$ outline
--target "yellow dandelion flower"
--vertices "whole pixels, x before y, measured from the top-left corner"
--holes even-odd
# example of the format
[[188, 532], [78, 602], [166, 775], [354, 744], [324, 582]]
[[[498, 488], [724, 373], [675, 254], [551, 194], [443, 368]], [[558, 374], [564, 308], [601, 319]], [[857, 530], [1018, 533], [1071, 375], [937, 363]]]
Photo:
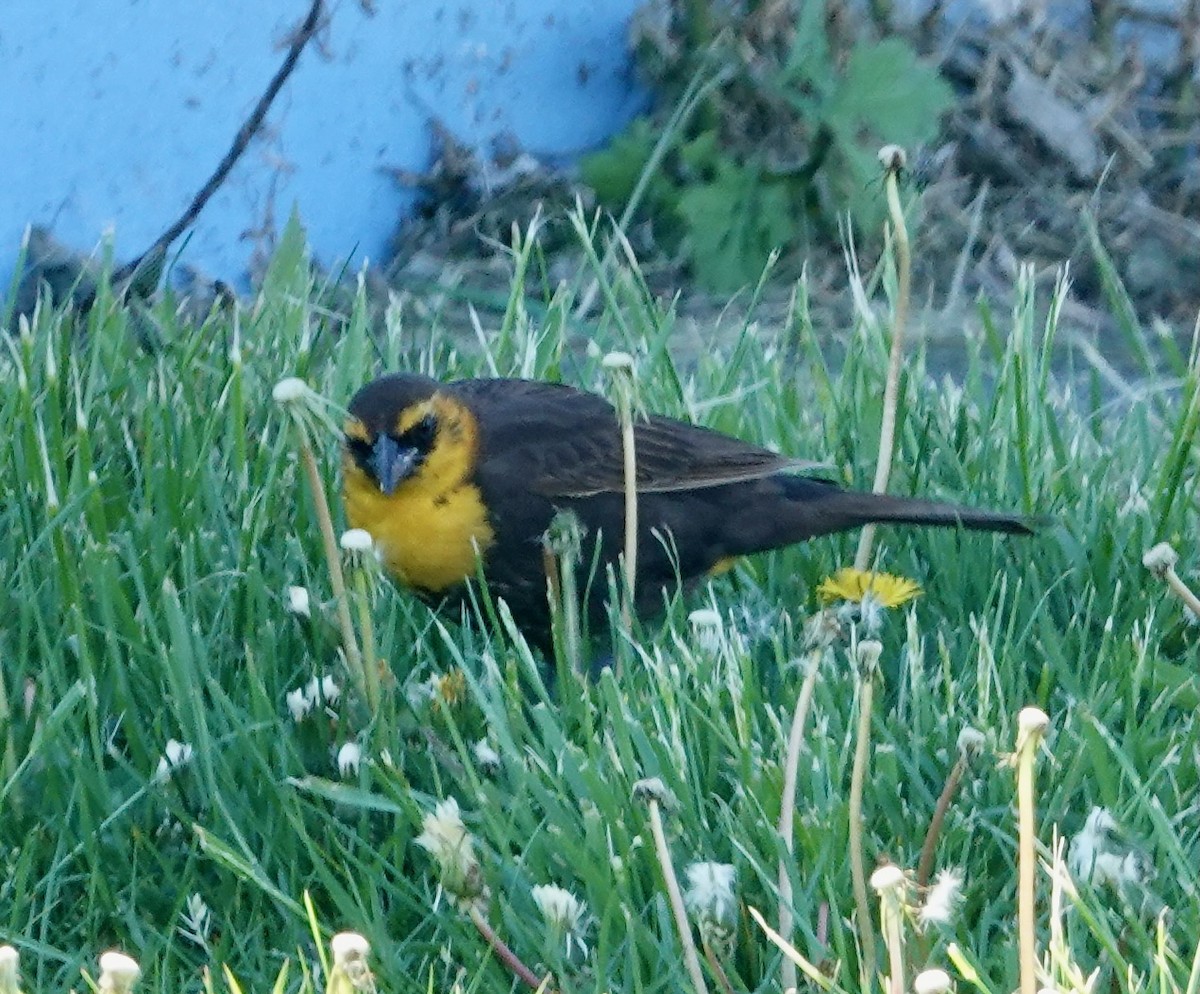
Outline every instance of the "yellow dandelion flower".
[[852, 568], [841, 568], [831, 577], [825, 578], [819, 586], [817, 592], [821, 601], [826, 604], [836, 601], [861, 603], [868, 595], [885, 608], [897, 607], [922, 594], [920, 586], [913, 580], [897, 575], [859, 570]]
[[465, 676], [461, 669], [455, 668], [445, 674], [435, 678], [436, 694], [438, 700], [452, 707], [458, 705], [466, 696], [466, 681]]

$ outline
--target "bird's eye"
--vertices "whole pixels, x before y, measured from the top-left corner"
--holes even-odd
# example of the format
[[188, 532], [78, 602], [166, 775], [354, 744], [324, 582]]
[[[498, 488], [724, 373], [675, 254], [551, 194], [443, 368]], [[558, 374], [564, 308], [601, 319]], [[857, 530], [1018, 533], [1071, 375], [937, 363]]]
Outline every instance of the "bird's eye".
[[431, 411], [425, 415], [421, 420], [413, 425], [405, 434], [419, 449], [426, 449], [431, 447], [437, 431], [437, 419]]
[[359, 437], [347, 435], [345, 440], [347, 448], [354, 457], [359, 461], [369, 458], [372, 450], [372, 444], [368, 441]]

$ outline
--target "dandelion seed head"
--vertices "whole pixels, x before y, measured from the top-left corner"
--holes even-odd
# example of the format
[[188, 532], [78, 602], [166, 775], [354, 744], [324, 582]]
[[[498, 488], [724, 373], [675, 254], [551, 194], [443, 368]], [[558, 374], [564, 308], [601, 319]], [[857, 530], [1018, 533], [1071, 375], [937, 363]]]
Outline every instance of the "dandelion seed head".
[[354, 528], [343, 532], [340, 538], [340, 545], [343, 550], [350, 553], [365, 554], [371, 552], [374, 548], [374, 543], [370, 533], [363, 529]]
[[0, 994], [19, 994], [19, 953], [12, 945], [0, 945]]
[[342, 932], [333, 936], [331, 943], [334, 961], [334, 970], [339, 971], [347, 978], [354, 989], [360, 991], [375, 991], [374, 979], [367, 963], [367, 958], [370, 952], [369, 942], [361, 934], [353, 932]]
[[1018, 726], [1021, 733], [1028, 734], [1044, 733], [1049, 728], [1050, 720], [1044, 711], [1036, 707], [1031, 706], [1022, 709], [1018, 717]]
[[919, 972], [914, 979], [913, 984], [915, 994], [944, 994], [951, 989], [951, 979], [947, 972], [938, 968], [932, 968]]
[[313, 704], [305, 688], [297, 688], [285, 694], [285, 703], [294, 723], [300, 723], [312, 712]]
[[495, 774], [501, 768], [501, 759], [499, 754], [488, 742], [486, 738], [482, 738], [473, 745], [473, 751], [477, 765], [486, 772]]
[[531, 888], [531, 894], [548, 928], [560, 936], [564, 943], [566, 956], [570, 957], [577, 950], [582, 957], [588, 956], [588, 948], [583, 937], [587, 906], [569, 891], [555, 885], [539, 885]]
[[986, 747], [987, 742], [985, 734], [971, 726], [964, 726], [958, 737], [957, 744], [957, 749], [960, 754], [970, 758], [982, 753]]
[[874, 639], [864, 639], [858, 643], [856, 651], [858, 664], [863, 670], [874, 671], [877, 667], [883, 651], [882, 643]]
[[292, 404], [304, 398], [310, 392], [307, 384], [301, 379], [297, 377], [290, 377], [278, 381], [273, 388], [272, 395], [274, 402], [281, 404]]
[[734, 890], [736, 875], [735, 867], [731, 864], [708, 861], [700, 861], [690, 864], [685, 870], [688, 886], [684, 896], [685, 906], [698, 920], [708, 920], [725, 925], [732, 925], [736, 917], [737, 905]]
[[341, 932], [334, 935], [331, 940], [331, 949], [333, 953], [335, 965], [345, 965], [348, 961], [365, 959], [370, 953], [370, 945], [367, 939], [359, 933], [353, 932]]
[[822, 609], [806, 619], [804, 627], [804, 641], [806, 648], [816, 650], [826, 648], [842, 637], [844, 630], [843, 620], [836, 610]]
[[309, 590], [302, 586], [289, 586], [286, 591], [287, 597], [287, 608], [290, 613], [309, 619], [311, 611]]
[[133, 958], [118, 951], [108, 951], [101, 955], [99, 961], [100, 969], [99, 988], [102, 994], [126, 994], [133, 986], [141, 974], [141, 968]]
[[723, 624], [720, 612], [710, 608], [693, 610], [688, 616], [688, 620], [696, 646], [707, 653], [716, 653], [721, 648]]
[[670, 790], [660, 778], [645, 778], [635, 782], [632, 789], [632, 795], [634, 799], [646, 802], [656, 802], [665, 807], [669, 807], [674, 803], [674, 798]]
[[448, 798], [437, 803], [433, 812], [426, 814], [423, 819], [423, 831], [414, 842], [431, 854], [438, 866], [442, 888], [461, 903], [468, 905], [486, 903], [487, 891], [474, 849], [474, 840], [464, 825], [456, 798]]
[[963, 881], [962, 871], [955, 869], [944, 869], [938, 873], [926, 896], [919, 913], [919, 921], [925, 925], [935, 924], [942, 925], [947, 924], [951, 921], [960, 901]]
[[194, 750], [191, 744], [173, 739], [168, 740], [164, 748], [164, 754], [159, 760], [156, 771], [156, 778], [161, 781], [170, 778], [177, 769], [189, 763], [194, 755]]
[[1153, 865], [1146, 854], [1122, 842], [1119, 826], [1107, 808], [1093, 807], [1082, 829], [1071, 840], [1068, 856], [1068, 867], [1075, 878], [1098, 887], [1109, 885], [1119, 889], [1129, 886], [1142, 886], [1155, 875]]
[[899, 172], [905, 169], [907, 164], [907, 154], [901, 146], [894, 144], [888, 144], [881, 147], [877, 153], [877, 157], [883, 169], [888, 172]]
[[887, 862], [873, 872], [869, 881], [872, 888], [881, 893], [902, 888], [906, 883], [906, 877], [903, 871], [897, 866]]
[[546, 923], [552, 927], [570, 931], [576, 931], [586, 910], [584, 904], [569, 891], [556, 885], [538, 885], [531, 888], [531, 894]]
[[610, 371], [632, 371], [634, 364], [634, 358], [628, 353], [620, 351], [614, 351], [606, 354], [603, 358], [601, 362], [603, 368]]
[[340, 777], [345, 778], [357, 775], [361, 766], [362, 752], [361, 746], [357, 742], [348, 741], [339, 748], [336, 755], [336, 764]]
[[1168, 542], [1155, 545], [1144, 553], [1143, 560], [1144, 567], [1160, 577], [1164, 575], [1170, 570], [1174, 568], [1178, 561], [1178, 554]]

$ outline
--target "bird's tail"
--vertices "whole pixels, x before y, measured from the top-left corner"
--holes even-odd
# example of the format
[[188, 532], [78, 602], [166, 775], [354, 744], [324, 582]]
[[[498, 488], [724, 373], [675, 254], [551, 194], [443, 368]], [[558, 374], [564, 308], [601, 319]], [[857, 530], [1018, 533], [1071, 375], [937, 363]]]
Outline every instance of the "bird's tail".
[[1044, 521], [1017, 514], [984, 510], [955, 504], [916, 498], [845, 490], [829, 482], [796, 476], [781, 477], [786, 496], [791, 499], [798, 536], [796, 540], [834, 533], [873, 523], [893, 523], [926, 526], [960, 527], [964, 529], [1029, 535], [1034, 533]]

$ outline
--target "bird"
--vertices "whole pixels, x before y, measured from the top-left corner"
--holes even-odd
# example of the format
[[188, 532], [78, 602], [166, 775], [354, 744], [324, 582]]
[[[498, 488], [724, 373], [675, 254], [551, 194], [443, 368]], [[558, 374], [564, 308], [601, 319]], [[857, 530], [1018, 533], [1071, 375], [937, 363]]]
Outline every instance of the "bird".
[[[607, 617], [605, 567], [617, 563], [625, 542], [626, 485], [623, 441], [616, 411], [604, 397], [563, 384], [516, 378], [474, 378], [446, 382], [404, 371], [382, 376], [362, 387], [348, 405], [342, 451], [343, 501], [348, 523], [371, 534], [385, 568], [399, 582], [430, 603], [461, 603], [469, 583], [481, 575], [491, 595], [506, 600], [516, 625], [532, 645], [552, 646], [545, 540], [547, 531], [559, 513], [572, 512], [583, 536], [582, 563], [600, 565], [599, 581], [589, 584], [585, 611], [593, 626]], [[847, 489], [812, 472], [815, 466], [717, 431], [653, 413], [635, 420], [637, 555], [633, 608], [642, 617], [663, 609], [665, 592], [692, 586], [727, 569], [739, 558], [873, 523], [941, 526], [1016, 534], [1032, 534], [1036, 523], [1027, 517], [937, 501]]]

